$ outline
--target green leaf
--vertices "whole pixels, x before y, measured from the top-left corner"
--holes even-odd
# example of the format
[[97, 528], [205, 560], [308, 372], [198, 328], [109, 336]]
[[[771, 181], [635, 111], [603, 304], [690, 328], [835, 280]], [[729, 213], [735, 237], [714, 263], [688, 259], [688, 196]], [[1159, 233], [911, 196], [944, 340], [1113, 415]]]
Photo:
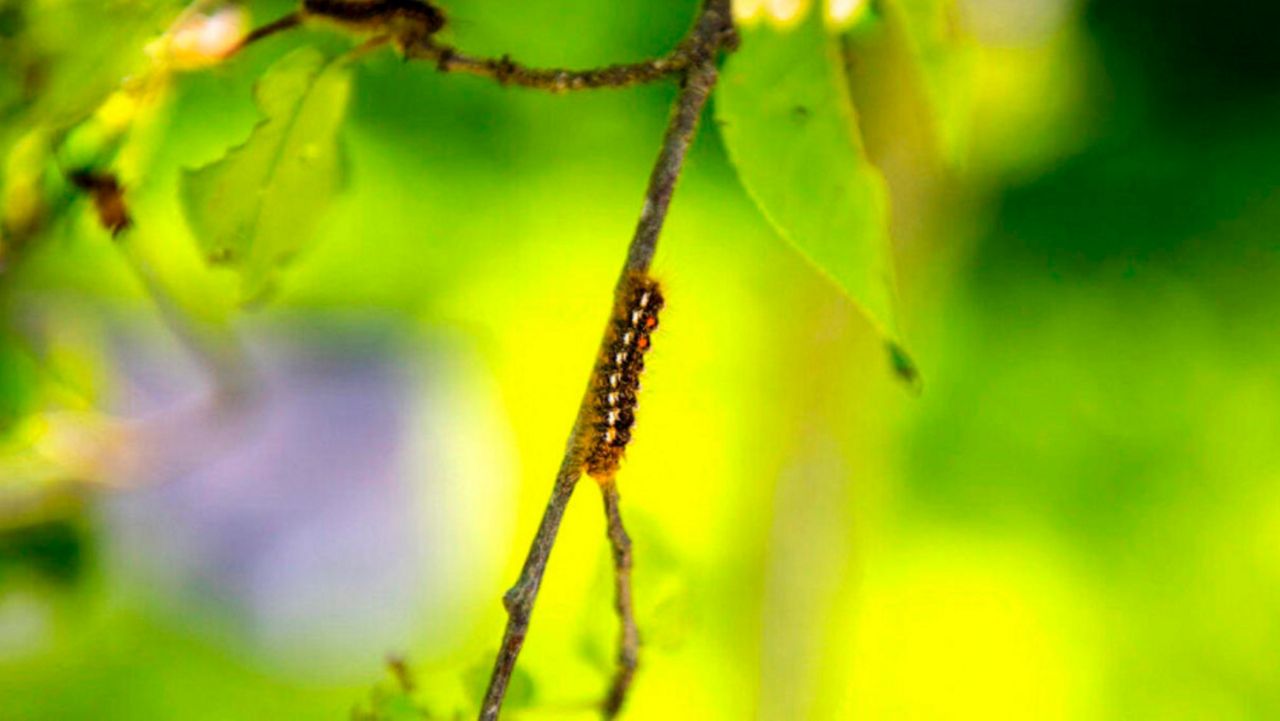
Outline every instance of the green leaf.
[[727, 62], [717, 93], [717, 117], [731, 158], [746, 189], [776, 231], [838, 285], [861, 308], [889, 344], [900, 376], [915, 373], [903, 349], [895, 315], [895, 283], [888, 227], [888, 201], [885, 183], [864, 152], [839, 53], [818, 12], [813, 12], [786, 27], [763, 21], [741, 27], [741, 47]]
[[[901, 44], [908, 55], [911, 67], [903, 68], [899, 75], [912, 75], [904, 81], [918, 85], [923, 95], [923, 118], [936, 136], [936, 142], [943, 159], [950, 165], [962, 165], [968, 150], [970, 122], [973, 108], [973, 73], [976, 47], [962, 29], [963, 24], [958, 18], [961, 12], [956, 0], [884, 0], [876, 6], [881, 19], [881, 32], [888, 37], [887, 42]], [[857, 28], [849, 34], [857, 36]]]
[[326, 61], [316, 49], [305, 48], [282, 59], [268, 70], [255, 87], [255, 99], [264, 117], [245, 142], [211, 164], [183, 174], [182, 182], [183, 205], [190, 225], [208, 261], [233, 267], [241, 274], [243, 299], [249, 303], [263, 299], [273, 287], [276, 270], [305, 248], [315, 236], [323, 211], [339, 189], [341, 165], [337, 138], [350, 94], [350, 73], [336, 61]]

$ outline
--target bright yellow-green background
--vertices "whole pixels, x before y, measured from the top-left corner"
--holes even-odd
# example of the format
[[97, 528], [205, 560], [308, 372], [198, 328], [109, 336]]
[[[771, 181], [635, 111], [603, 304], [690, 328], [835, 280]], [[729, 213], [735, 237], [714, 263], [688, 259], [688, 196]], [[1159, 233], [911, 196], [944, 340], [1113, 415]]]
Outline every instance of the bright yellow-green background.
[[[885, 165], [894, 199], [903, 323], [925, 382], [918, 396], [893, 381], [873, 330], [838, 292], [775, 236], [738, 186], [712, 121], [694, 146], [654, 265], [669, 298], [647, 371], [637, 436], [619, 480], [636, 549], [636, 596], [646, 645], [628, 719], [1266, 719], [1280, 714], [1280, 418], [1276, 321], [1280, 80], [1272, 37], [1277, 13], [1252, 2], [968, 1], [955, 10], [954, 41], [899, 58], [941, 115], [942, 150], [930, 155], [895, 88], [864, 86], [868, 143]], [[317, 244], [284, 276], [280, 298], [253, 315], [264, 320], [361, 313], [411, 340], [447, 337], [471, 370], [431, 413], [461, 417], [496, 399], [495, 423], [459, 442], [464, 452], [510, 457], [505, 478], [456, 478], [494, 491], [456, 497], [473, 565], [459, 570], [448, 630], [406, 637], [400, 647], [424, 668], [424, 705], [447, 709], [475, 696], [474, 668], [486, 666], [504, 620], [497, 598], [515, 575], [556, 470], [674, 89], [667, 86], [553, 97], [437, 74], [382, 53], [361, 64], [345, 140], [350, 179]], [[42, 618], [34, 639], [0, 641], [0, 719], [339, 719], [382, 674], [375, 654], [336, 677], [257, 656], [252, 639], [203, 620], [209, 609], [161, 612], [146, 588], [124, 589], [94, 564], [70, 585], [35, 580], [9, 552], [0, 581], [0, 618]], [[136, 188], [137, 243], [173, 284], [215, 314], [235, 294], [231, 277], [202, 270], [177, 205], [177, 169], [211, 160], [252, 126], [251, 79], [301, 37], [254, 49], [231, 67], [181, 77], [146, 180]], [[512, 718], [588, 718], [612, 643], [607, 556], [595, 490], [585, 484], [569, 509], [521, 664], [534, 691]], [[548, 65], [583, 66], [661, 53], [683, 32], [694, 3], [457, 0], [449, 4], [459, 45]], [[80, 207], [11, 282], [9, 321], [30, 305], [59, 308], [61, 329], [88, 324], [77, 304], [116, 305], [144, 319], [152, 312], [119, 253]], [[112, 38], [113, 26], [87, 27], [71, 1], [26, 2], [48, 48], [74, 55], [79, 37]], [[69, 340], [64, 362], [95, 378], [93, 328]]]

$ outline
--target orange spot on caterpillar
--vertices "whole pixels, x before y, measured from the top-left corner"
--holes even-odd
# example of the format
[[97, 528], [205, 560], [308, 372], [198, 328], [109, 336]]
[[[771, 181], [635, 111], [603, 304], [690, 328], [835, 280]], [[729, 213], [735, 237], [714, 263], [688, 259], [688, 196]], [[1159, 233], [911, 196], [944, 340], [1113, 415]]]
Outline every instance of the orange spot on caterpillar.
[[657, 313], [664, 303], [658, 283], [644, 274], [632, 274], [618, 291], [613, 320], [609, 324], [610, 335], [596, 368], [592, 384], [593, 436], [589, 439], [585, 465], [586, 473], [599, 480], [612, 477], [619, 466], [633, 427], [644, 354], [651, 347], [650, 331], [657, 326]]

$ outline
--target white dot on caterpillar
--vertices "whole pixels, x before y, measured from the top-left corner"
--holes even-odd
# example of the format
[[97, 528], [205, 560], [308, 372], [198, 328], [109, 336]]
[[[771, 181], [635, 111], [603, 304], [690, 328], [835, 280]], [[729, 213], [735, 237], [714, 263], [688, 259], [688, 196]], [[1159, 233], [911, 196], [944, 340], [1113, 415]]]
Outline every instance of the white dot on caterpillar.
[[632, 331], [628, 330], [621, 338], [623, 345], [630, 345], [632, 339], [634, 335]]
[[619, 373], [615, 373], [608, 376], [608, 381], [611, 388], [617, 388], [620, 378]]
[[631, 313], [630, 321], [632, 325], [638, 325], [641, 314], [641, 310], [636, 310]]
[[642, 295], [639, 301], [639, 305], [641, 308], [645, 308], [648, 306], [651, 296], [651, 291], [645, 291]]
[[608, 405], [613, 406], [617, 404], [618, 394], [615, 392], [610, 392], [606, 397]]
[[626, 360], [627, 355], [625, 351], [619, 351], [615, 356], [615, 364], [620, 365]]
[[606, 430], [605, 435], [605, 441], [611, 443], [615, 440], [617, 433], [615, 429], [611, 427]]
[[611, 426], [615, 425], [618, 418], [618, 410], [610, 410], [606, 417], [606, 421], [607, 425]]

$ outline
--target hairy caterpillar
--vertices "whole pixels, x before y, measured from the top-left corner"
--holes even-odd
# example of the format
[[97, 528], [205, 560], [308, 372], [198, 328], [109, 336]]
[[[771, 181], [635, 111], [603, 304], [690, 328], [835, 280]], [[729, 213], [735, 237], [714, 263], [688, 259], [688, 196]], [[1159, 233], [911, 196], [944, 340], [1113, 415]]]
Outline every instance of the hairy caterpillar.
[[634, 274], [628, 277], [619, 293], [614, 316], [609, 327], [610, 339], [605, 345], [604, 355], [597, 364], [592, 383], [592, 429], [594, 433], [590, 441], [585, 464], [587, 473], [597, 479], [609, 478], [617, 470], [624, 450], [631, 437], [631, 429], [634, 423], [640, 375], [644, 367], [643, 357], [651, 345], [650, 335], [658, 326], [658, 314], [665, 302], [657, 282], [644, 274]]
[[302, 11], [304, 16], [329, 20], [352, 29], [367, 32], [386, 32], [403, 44], [410, 44], [425, 40], [443, 28], [446, 21], [445, 15], [439, 8], [422, 0], [303, 0]]

